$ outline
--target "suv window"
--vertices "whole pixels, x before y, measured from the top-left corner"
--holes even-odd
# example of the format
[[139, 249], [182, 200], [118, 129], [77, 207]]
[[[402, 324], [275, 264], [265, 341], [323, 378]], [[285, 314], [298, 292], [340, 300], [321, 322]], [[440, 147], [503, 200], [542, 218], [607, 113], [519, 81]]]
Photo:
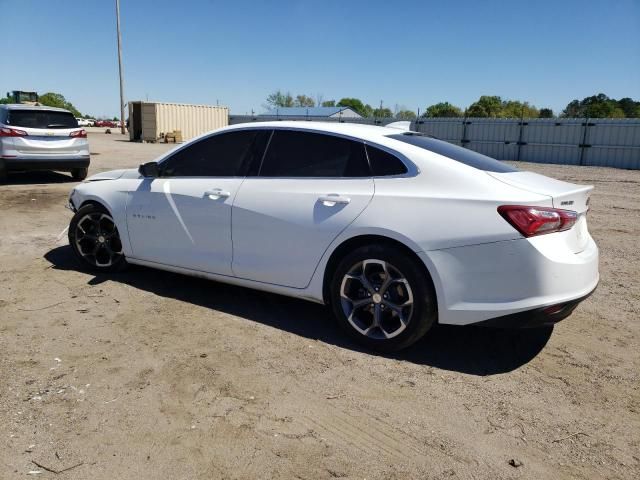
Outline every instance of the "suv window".
[[163, 162], [161, 166], [162, 177], [222, 177], [243, 176], [255, 153], [261, 156], [261, 152], [257, 153], [252, 148], [257, 137], [264, 137], [270, 132], [263, 130], [243, 130], [214, 135], [203, 139], [180, 150]]
[[260, 176], [267, 177], [366, 177], [371, 176], [364, 148], [364, 143], [334, 136], [310, 132], [275, 130], [270, 142], [260, 170]]
[[407, 167], [399, 158], [383, 150], [370, 145], [366, 145], [367, 152], [372, 171], [374, 176], [384, 176], [401, 175], [407, 173]]
[[15, 110], [9, 110], [6, 122], [8, 125], [28, 128], [51, 129], [60, 129], [77, 128], [79, 124], [71, 112], [65, 112], [42, 110], [37, 110], [17, 109]]
[[417, 134], [394, 134], [389, 137], [421, 148], [441, 155], [469, 166], [485, 171], [501, 173], [514, 172], [518, 171], [517, 169], [497, 160], [468, 149], [454, 145], [444, 141]]

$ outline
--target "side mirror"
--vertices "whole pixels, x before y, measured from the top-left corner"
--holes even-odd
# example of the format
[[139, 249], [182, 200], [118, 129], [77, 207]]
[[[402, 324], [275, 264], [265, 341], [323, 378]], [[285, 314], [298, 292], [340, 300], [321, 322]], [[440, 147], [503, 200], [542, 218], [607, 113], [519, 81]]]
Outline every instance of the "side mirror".
[[160, 173], [157, 162], [148, 162], [140, 165], [138, 170], [140, 174], [144, 177], [151, 178], [155, 178], [159, 177]]

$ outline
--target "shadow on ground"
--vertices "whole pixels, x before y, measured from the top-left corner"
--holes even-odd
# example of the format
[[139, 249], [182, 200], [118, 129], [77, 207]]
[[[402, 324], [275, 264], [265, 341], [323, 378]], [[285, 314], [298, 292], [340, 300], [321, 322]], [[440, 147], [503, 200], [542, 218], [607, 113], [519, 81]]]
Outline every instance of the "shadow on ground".
[[31, 171], [27, 172], [12, 172], [8, 174], [6, 180], [1, 183], [3, 185], [19, 185], [42, 184], [68, 183], [77, 181], [73, 179], [69, 173], [64, 173], [52, 171]]
[[[133, 267], [125, 272], [114, 274], [98, 274], [87, 283], [94, 285], [107, 281], [119, 282], [161, 296], [209, 308], [274, 327], [303, 337], [336, 345], [342, 348], [365, 352], [348, 338], [330, 318], [327, 311], [323, 306], [304, 301], [163, 271], [139, 267]], [[479, 327], [462, 327], [437, 325], [423, 339], [408, 349], [386, 357], [447, 370], [482, 376], [512, 371], [529, 362], [544, 348], [553, 331], [552, 327], [536, 329], [516, 330], [503, 330]], [[70, 246], [62, 246], [50, 251], [44, 256], [56, 270], [80, 270]]]

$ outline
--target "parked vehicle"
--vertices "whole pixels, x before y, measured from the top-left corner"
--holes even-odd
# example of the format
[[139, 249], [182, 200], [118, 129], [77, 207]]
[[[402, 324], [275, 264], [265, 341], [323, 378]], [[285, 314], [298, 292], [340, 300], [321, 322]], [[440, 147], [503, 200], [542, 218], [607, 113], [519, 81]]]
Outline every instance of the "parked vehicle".
[[388, 351], [406, 347], [422, 337], [435, 323], [466, 325], [532, 326], [552, 324], [568, 316], [578, 304], [595, 289], [598, 281], [598, 249], [587, 229], [588, 198], [593, 187], [571, 184], [520, 170], [477, 153], [417, 133], [393, 128], [339, 123], [269, 122], [229, 126], [199, 137], [134, 170], [119, 170], [95, 175], [71, 191], [70, 206], [75, 213], [69, 228], [69, 242], [83, 265], [98, 271], [116, 271], [131, 263], [198, 276], [328, 304], [341, 325], [354, 339], [373, 349]]
[[0, 106], [0, 179], [11, 171], [42, 170], [52, 170], [69, 171], [75, 180], [83, 180], [87, 175], [90, 157], [86, 131], [80, 127], [71, 112], [58, 108], [26, 105], [9, 104]]
[[95, 126], [98, 127], [115, 128], [117, 127], [117, 123], [113, 121], [109, 120], [96, 120], [95, 122]]
[[76, 119], [77, 121], [79, 126], [84, 127], [93, 126], [93, 122], [91, 119], [77, 118]]

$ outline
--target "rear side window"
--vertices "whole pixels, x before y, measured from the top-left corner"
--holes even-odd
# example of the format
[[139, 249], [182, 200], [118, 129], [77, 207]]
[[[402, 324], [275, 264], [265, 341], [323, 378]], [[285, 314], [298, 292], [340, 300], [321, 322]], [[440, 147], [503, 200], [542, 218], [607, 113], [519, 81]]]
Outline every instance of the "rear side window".
[[471, 150], [454, 145], [444, 141], [425, 136], [413, 134], [410, 135], [400, 134], [389, 135], [389, 137], [421, 148], [441, 155], [453, 160], [478, 169], [480, 170], [501, 173], [515, 172], [519, 170], [504, 163]]
[[260, 172], [260, 176], [267, 177], [365, 177], [370, 176], [369, 168], [364, 147], [364, 143], [334, 136], [308, 132], [275, 130], [268, 147]]
[[401, 160], [395, 156], [385, 151], [367, 144], [366, 148], [372, 172], [374, 176], [386, 176], [401, 175], [407, 173], [407, 168]]
[[77, 128], [79, 124], [71, 112], [65, 112], [41, 110], [31, 110], [21, 109], [19, 110], [9, 110], [7, 124], [18, 127], [48, 129], [60, 129]]
[[221, 177], [244, 176], [248, 163], [253, 160], [253, 147], [256, 137], [266, 137], [270, 132], [263, 130], [250, 130], [224, 133], [205, 138], [185, 147], [163, 162], [161, 166], [162, 176], [167, 177]]

